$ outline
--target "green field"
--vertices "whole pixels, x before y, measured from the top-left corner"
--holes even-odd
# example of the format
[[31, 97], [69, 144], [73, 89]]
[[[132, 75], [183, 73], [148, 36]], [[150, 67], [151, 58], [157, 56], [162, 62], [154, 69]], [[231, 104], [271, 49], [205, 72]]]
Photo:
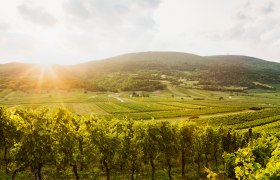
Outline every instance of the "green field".
[[[13, 91], [8, 89], [0, 91], [0, 104], [10, 107], [17, 106], [36, 108], [43, 106], [54, 108], [58, 106], [64, 107], [77, 114], [86, 115], [90, 114], [111, 119], [115, 117], [121, 119], [125, 118], [137, 120], [148, 120], [153, 119], [160, 120], [181, 121], [183, 120], [194, 121], [200, 124], [208, 124], [214, 126], [224, 125], [235, 129], [242, 130], [251, 127], [255, 127], [259, 130], [275, 127], [271, 124], [276, 124], [275, 128], [278, 128], [277, 123], [279, 119], [278, 116], [280, 112], [280, 91], [256, 90], [250, 90], [246, 92], [238, 93], [231, 92], [209, 91], [197, 89], [188, 89], [183, 87], [173, 86], [166, 90], [149, 93], [149, 97], [131, 97], [130, 92], [110, 93], [105, 93], [85, 92], [81, 89], [66, 91], [59, 90], [36, 92], [29, 92]], [[262, 110], [255, 110], [256, 108]]]

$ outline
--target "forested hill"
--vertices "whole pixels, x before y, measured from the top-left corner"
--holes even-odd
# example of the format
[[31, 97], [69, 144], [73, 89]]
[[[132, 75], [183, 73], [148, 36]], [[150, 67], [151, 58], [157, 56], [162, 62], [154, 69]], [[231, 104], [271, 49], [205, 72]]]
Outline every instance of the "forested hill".
[[142, 52], [138, 53], [132, 53], [114, 57], [98, 61], [92, 61], [85, 63], [73, 66], [74, 69], [78, 70], [96, 72], [100, 73], [101, 72], [110, 72], [114, 71], [122, 72], [128, 71], [136, 72], [134, 71], [153, 70], [165, 70], [169, 69], [174, 70], [180, 70], [182, 66], [186, 69], [191, 69], [191, 67], [199, 68], [204, 66], [206, 67], [209, 62], [207, 58], [204, 58], [200, 56], [192, 54], [177, 52]]
[[280, 64], [252, 57], [244, 56], [230, 55], [208, 56], [200, 56], [193, 54], [178, 52], [140, 52], [138, 53], [131, 53], [102, 60], [96, 61], [92, 61], [85, 63], [72, 66], [74, 69], [78, 70], [87, 71], [104, 72], [119, 71], [117, 72], [130, 71], [134, 71], [149, 70], [163, 70], [170, 69], [175, 71], [178, 70], [207, 69], [213, 66], [239, 66], [247, 68], [255, 71], [264, 69], [271, 70], [276, 70], [280, 72]]
[[244, 56], [236, 55], [220, 55], [216, 56], [210, 56], [204, 57], [213, 60], [213, 63], [216, 64], [235, 65], [239, 65], [255, 71], [260, 70], [272, 70], [279, 71], [280, 65], [279, 63], [275, 62], [268, 61], [253, 57]]
[[[251, 57], [245, 56], [230, 55], [210, 56], [200, 56], [193, 54], [177, 52], [141, 52], [126, 54], [102, 60], [88, 62], [71, 66], [64, 66], [54, 65], [51, 67], [54, 74], [64, 82], [63, 88], [67, 83], [72, 85], [67, 87], [89, 87], [93, 90], [136, 90], [140, 87], [145, 86], [149, 87], [141, 90], [154, 90], [158, 87], [163, 87], [155, 82], [161, 80], [163, 75], [168, 78], [164, 79], [179, 85], [178, 79], [185, 79], [191, 81], [197, 81], [199, 85], [210, 86], [216, 85], [223, 86], [238, 86], [252, 88], [272, 88], [270, 84], [280, 84], [280, 64]], [[30, 64], [10, 63], [8, 64], [0, 64], [0, 77], [2, 81], [2, 86], [7, 82], [11, 83], [11, 78], [16, 77], [24, 77], [26, 81], [25, 84], [28, 84], [26, 78], [30, 81], [38, 78], [41, 72], [40, 67]], [[144, 79], [151, 83], [145, 84], [139, 81]], [[55, 76], [49, 75], [47, 82]], [[58, 84], [56, 81], [54, 84]]]
[[275, 84], [280, 83], [280, 64], [275, 62], [268, 61], [246, 56], [229, 55], [211, 56], [205, 56], [205, 57], [192, 54], [177, 52], [141, 52], [139, 53], [132, 53], [114, 57], [99, 61], [93, 61], [77, 65], [71, 67], [73, 70], [84, 74], [84, 77], [91, 78], [104, 74], [108, 74], [117, 72], [122, 73], [137, 73], [145, 71], [146, 72], [168, 75], [172, 77], [182, 77], [191, 80], [199, 81], [200, 84], [209, 85], [217, 85], [230, 86], [228, 85], [242, 86], [252, 88], [263, 88], [268, 86], [261, 84]]

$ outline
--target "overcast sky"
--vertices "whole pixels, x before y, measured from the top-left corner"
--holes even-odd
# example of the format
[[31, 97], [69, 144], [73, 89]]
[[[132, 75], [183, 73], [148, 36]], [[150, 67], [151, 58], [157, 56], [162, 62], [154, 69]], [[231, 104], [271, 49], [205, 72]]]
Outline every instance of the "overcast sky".
[[87, 61], [101, 59], [130, 52], [153, 51], [176, 51], [192, 53], [200, 55], [232, 54], [247, 55], [280, 62], [280, 0], [274, 0], [147, 0], [0, 0], [0, 63], [12, 62], [16, 61], [34, 63], [44, 62], [62, 64], [74, 64]]

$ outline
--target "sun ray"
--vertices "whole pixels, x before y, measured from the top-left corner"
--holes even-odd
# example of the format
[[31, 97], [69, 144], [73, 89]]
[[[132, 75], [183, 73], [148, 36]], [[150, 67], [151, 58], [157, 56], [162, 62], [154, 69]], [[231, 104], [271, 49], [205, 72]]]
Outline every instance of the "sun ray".
[[[40, 72], [39, 76], [37, 80], [36, 88], [34, 89], [38, 92], [41, 92], [45, 89], [52, 88], [50, 89], [57, 90], [61, 82], [61, 79], [54, 68], [54, 66], [49, 64], [43, 63], [37, 65], [40, 67]], [[62, 97], [60, 93], [57, 94], [58, 97], [52, 97], [51, 95], [51, 98], [58, 98], [56, 99], [59, 100], [54, 103], [58, 103], [63, 106], [64, 106], [63, 98]]]
[[[17, 85], [17, 84], [23, 80], [23, 79], [28, 77], [31, 73], [35, 71], [36, 67], [35, 65], [30, 65], [31, 67], [25, 70], [25, 71], [18, 75], [15, 81], [13, 81], [13, 86]], [[7, 89], [10, 88], [12, 88], [8, 86]]]

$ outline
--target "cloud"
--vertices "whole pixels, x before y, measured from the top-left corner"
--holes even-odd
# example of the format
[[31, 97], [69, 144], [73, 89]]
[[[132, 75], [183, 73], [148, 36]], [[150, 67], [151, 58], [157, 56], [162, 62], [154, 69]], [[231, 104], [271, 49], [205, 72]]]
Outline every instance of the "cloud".
[[159, 5], [161, 1], [157, 0], [143, 0], [139, 1], [133, 0], [82, 0], [84, 1], [76, 0], [66, 0], [63, 6], [65, 11], [72, 17], [77, 21], [81, 23], [87, 21], [88, 25], [90, 24], [95, 27], [104, 28], [111, 28], [115, 29], [124, 28], [129, 28], [133, 27], [138, 28], [140, 27], [145, 28], [151, 28], [154, 24], [153, 17], [152, 15], [154, 11]]
[[20, 33], [3, 32], [1, 33], [0, 34], [0, 50], [1, 48], [0, 55], [0, 62], [9, 60], [14, 61], [27, 60], [31, 60], [24, 57], [30, 57], [36, 53], [36, 50], [42, 46], [41, 42], [40, 42], [30, 35], [28, 35]]
[[262, 12], [265, 14], [268, 14], [273, 12], [274, 10], [274, 8], [275, 4], [271, 1], [270, 1], [262, 8]]
[[[232, 21], [233, 25], [229, 28], [225, 34], [230, 39], [237, 39], [249, 41], [256, 43], [261, 43], [266, 39], [262, 38], [265, 34], [270, 34], [270, 38], [272, 36], [277, 37], [275, 40], [279, 37], [280, 17], [276, 15], [272, 17], [269, 14], [273, 13], [274, 3], [270, 1], [269, 2], [265, 1], [260, 1], [256, 2], [251, 0], [243, 4], [240, 8]], [[273, 38], [269, 40], [273, 42]], [[276, 32], [275, 29], [279, 29]]]
[[47, 12], [42, 8], [31, 8], [25, 4], [24, 4], [17, 6], [17, 9], [19, 13], [24, 19], [29, 21], [35, 24], [43, 26], [53, 26], [55, 25], [57, 21], [56, 18], [49, 13]]
[[156, 32], [155, 26], [154, 13], [162, 1], [156, 0], [101, 0], [85, 0], [81, 1], [77, 0], [68, 0], [63, 3], [63, 8], [66, 13], [67, 20], [65, 25], [70, 29], [63, 37], [63, 41], [66, 48], [74, 49], [78, 52], [83, 53], [83, 55], [87, 54], [90, 59], [98, 54], [97, 58], [110, 56], [127, 52], [148, 50], [149, 45], [153, 38]]
[[8, 23], [4, 22], [0, 22], [0, 31], [6, 31], [11, 29], [11, 25]]
[[87, 19], [91, 16], [91, 12], [87, 9], [87, 6], [85, 2], [84, 1], [72, 0], [68, 0], [68, 1], [64, 3], [64, 9], [65, 9], [67, 13], [72, 14], [70, 15], [75, 16], [80, 19]]
[[226, 54], [243, 54], [271, 60], [278, 60], [280, 56], [279, 46], [280, 38], [280, 0], [227, 0], [214, 0], [210, 1], [200, 0], [58, 0], [54, 1], [46, 0], [20, 0], [8, 1], [0, 0], [1, 4], [0, 9], [0, 58], [5, 59], [20, 59], [28, 61], [44, 60], [49, 62], [76, 63], [93, 59], [100, 59], [128, 52], [161, 50], [190, 52], [201, 55]]

